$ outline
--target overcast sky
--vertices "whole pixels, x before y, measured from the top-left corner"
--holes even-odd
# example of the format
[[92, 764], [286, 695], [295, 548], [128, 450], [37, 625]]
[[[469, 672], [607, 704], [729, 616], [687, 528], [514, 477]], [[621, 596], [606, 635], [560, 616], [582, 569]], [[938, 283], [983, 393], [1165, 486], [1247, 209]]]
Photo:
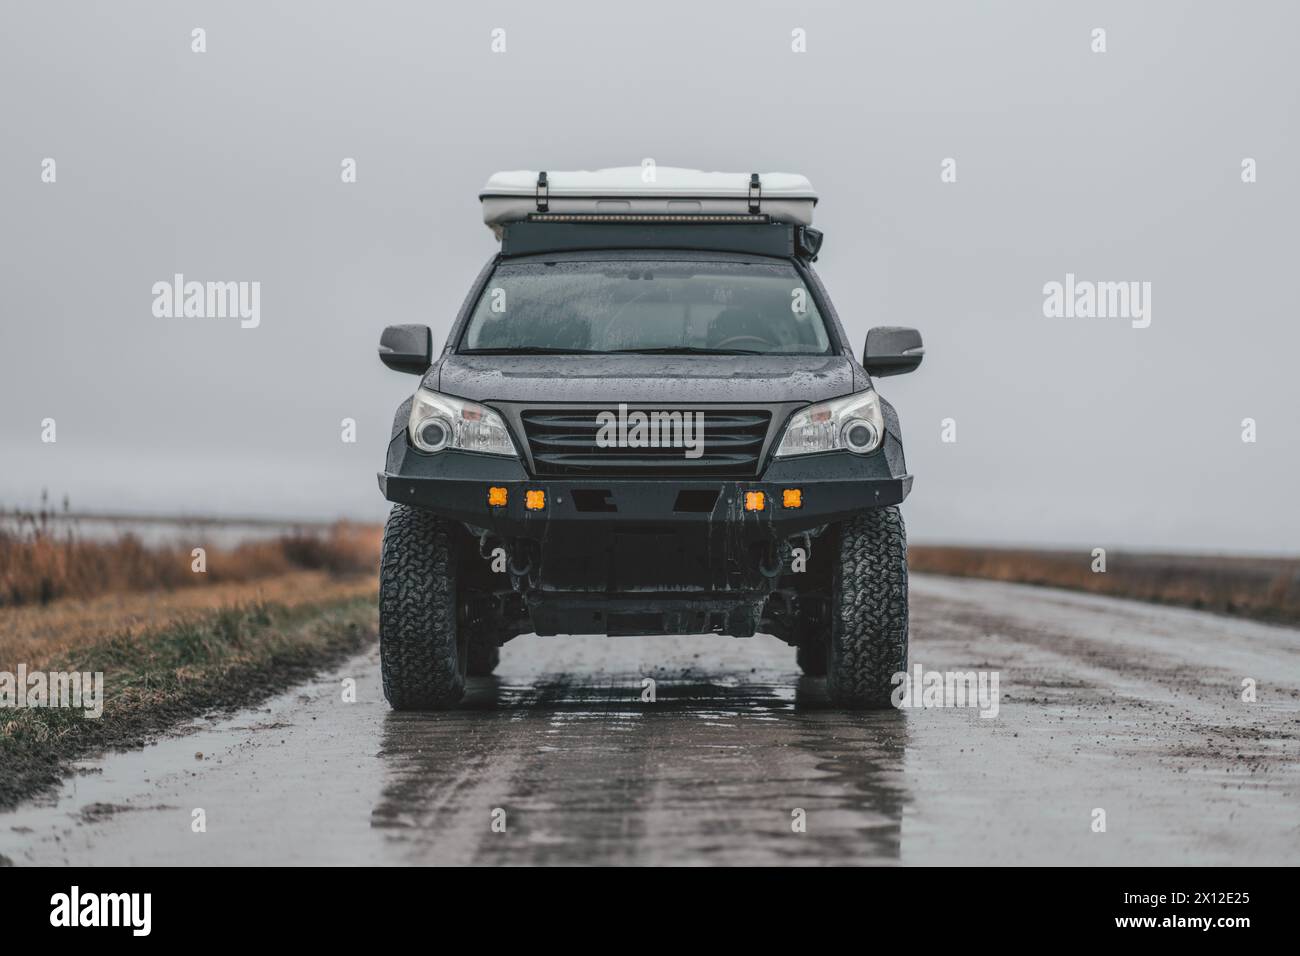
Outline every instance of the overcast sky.
[[[7, 3], [0, 20], [0, 507], [34, 503], [43, 487], [83, 508], [381, 518], [387, 511], [375, 484], [394, 410], [416, 380], [382, 368], [374, 350], [385, 323], [428, 322], [439, 346], [474, 275], [496, 248], [478, 210], [477, 190], [495, 169], [660, 165], [802, 172], [817, 186], [826, 245], [818, 268], [858, 349], [871, 324], [916, 325], [928, 350], [920, 372], [878, 383], [900, 412], [915, 488], [904, 509], [914, 540], [1289, 552], [1300, 542], [1296, 272], [1300, 6], [1293, 3], [675, 3]], [[188, 279], [261, 282], [261, 322], [154, 316], [152, 286], [180, 272]], [[1151, 282], [1150, 326], [1136, 329], [1127, 318], [1045, 318], [1043, 286], [1070, 273], [1082, 280]], [[359, 422], [355, 445], [339, 440], [343, 417]], [[340, 182], [343, 158], [357, 160], [357, 183]], [[1255, 159], [1258, 182], [1242, 183], [1242, 159]], [[193, 28], [206, 30], [206, 53], [191, 52]], [[1257, 442], [1242, 442], [1242, 419], [1257, 421]], [[956, 183], [940, 181], [944, 159], [956, 159]], [[493, 28], [505, 29], [505, 53], [491, 52]], [[57, 442], [41, 442], [45, 418], [55, 418]], [[956, 443], [940, 440], [945, 418], [956, 420]], [[806, 53], [791, 51], [793, 30], [806, 30]], [[42, 182], [43, 159], [55, 159], [56, 182]], [[1093, 52], [1095, 27], [1105, 29], [1106, 53]]]

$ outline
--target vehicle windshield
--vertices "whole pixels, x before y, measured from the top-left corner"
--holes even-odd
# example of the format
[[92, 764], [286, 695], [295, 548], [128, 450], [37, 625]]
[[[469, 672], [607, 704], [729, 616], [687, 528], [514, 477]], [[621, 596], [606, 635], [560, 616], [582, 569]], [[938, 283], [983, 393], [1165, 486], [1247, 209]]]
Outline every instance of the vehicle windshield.
[[487, 284], [461, 340], [461, 353], [582, 353], [825, 354], [831, 350], [829, 337], [813, 296], [792, 264], [669, 260], [579, 261], [501, 263]]

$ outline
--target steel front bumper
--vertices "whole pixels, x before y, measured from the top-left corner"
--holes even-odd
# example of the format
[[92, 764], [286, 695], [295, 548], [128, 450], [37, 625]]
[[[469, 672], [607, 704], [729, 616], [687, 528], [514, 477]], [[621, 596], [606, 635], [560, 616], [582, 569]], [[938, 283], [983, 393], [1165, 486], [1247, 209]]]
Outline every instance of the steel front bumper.
[[[380, 489], [388, 500], [418, 507], [505, 537], [546, 538], [548, 530], [558, 525], [577, 531], [586, 523], [593, 533], [621, 525], [724, 526], [750, 540], [781, 538], [849, 518], [864, 511], [901, 503], [911, 490], [912, 475], [891, 473], [889, 458], [882, 450], [864, 457], [842, 452], [773, 461], [758, 479], [658, 478], [531, 478], [518, 460], [460, 452], [422, 455], [407, 447], [404, 436], [395, 436], [386, 471], [378, 475]], [[546, 505], [537, 511], [525, 507], [527, 491], [543, 491]], [[507, 502], [503, 507], [489, 504], [489, 488], [505, 488]], [[763, 509], [746, 510], [746, 495], [751, 492], [763, 493]], [[800, 507], [786, 507], [784, 493], [789, 489], [799, 489]]]

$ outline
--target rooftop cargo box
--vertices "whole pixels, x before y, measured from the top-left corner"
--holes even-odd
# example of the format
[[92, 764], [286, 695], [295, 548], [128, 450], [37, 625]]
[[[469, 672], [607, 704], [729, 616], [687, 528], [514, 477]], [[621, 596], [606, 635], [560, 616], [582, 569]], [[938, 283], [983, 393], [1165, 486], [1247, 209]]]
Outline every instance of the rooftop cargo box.
[[564, 214], [692, 216], [766, 215], [770, 221], [810, 227], [817, 195], [805, 176], [786, 173], [735, 173], [709, 172], [671, 167], [622, 167], [592, 171], [544, 172], [527, 170], [502, 172], [492, 175], [480, 193], [485, 222], [500, 240], [505, 224], [524, 221], [535, 213]]

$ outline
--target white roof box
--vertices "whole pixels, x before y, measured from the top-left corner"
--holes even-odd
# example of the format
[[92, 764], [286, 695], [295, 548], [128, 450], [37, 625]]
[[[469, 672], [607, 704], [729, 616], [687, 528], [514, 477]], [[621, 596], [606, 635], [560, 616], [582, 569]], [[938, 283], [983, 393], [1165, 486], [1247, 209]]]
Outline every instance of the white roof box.
[[525, 220], [532, 213], [626, 215], [712, 215], [763, 214], [773, 221], [811, 226], [817, 196], [806, 176], [786, 173], [737, 173], [709, 172], [673, 167], [643, 167], [637, 166], [585, 171], [542, 172], [529, 170], [499, 172], [492, 175], [480, 193], [485, 222], [500, 239], [505, 223]]

